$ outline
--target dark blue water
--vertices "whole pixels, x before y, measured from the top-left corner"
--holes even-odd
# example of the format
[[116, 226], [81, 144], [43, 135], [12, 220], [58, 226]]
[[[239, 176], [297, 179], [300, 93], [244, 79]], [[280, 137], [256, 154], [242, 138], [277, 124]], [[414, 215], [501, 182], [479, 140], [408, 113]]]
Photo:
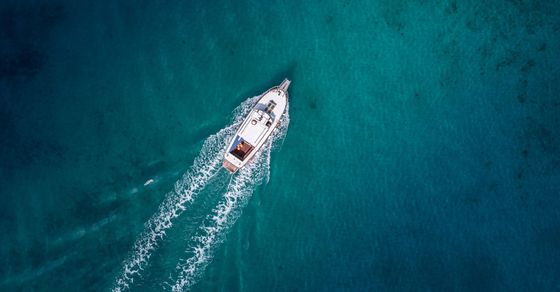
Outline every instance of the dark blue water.
[[[117, 287], [127, 264], [139, 253], [135, 246], [149, 231], [166, 201], [179, 202], [180, 194], [195, 188], [196, 194], [160, 237], [128, 285], [132, 291], [170, 290], [180, 279], [190, 279], [182, 288], [200, 291], [338, 290], [375, 291], [551, 291], [560, 290], [560, 4], [556, 1], [324, 1], [320, 3], [277, 1], [255, 2], [231, 1], [218, 3], [97, 1], [90, 3], [71, 1], [2, 1], [0, 9], [0, 291], [106, 291]], [[192, 180], [202, 167], [192, 163], [197, 159], [206, 165], [220, 148], [224, 132], [240, 112], [231, 112], [243, 102], [280, 82], [285, 77], [291, 78], [289, 124], [286, 137], [261, 159], [261, 172], [246, 181], [217, 169], [209, 179]], [[240, 197], [223, 226], [219, 225], [200, 265], [195, 265], [192, 279], [181, 273], [205, 234], [201, 228], [215, 224], [212, 217], [230, 196]]]

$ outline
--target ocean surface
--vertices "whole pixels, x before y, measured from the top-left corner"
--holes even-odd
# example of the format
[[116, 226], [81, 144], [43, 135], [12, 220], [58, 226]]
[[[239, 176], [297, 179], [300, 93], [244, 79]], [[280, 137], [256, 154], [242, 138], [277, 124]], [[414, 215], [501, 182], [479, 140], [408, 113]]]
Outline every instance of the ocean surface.
[[[69, 1], [1, 1], [0, 6], [0, 291], [500, 291], [560, 291], [560, 3], [556, 1], [401, 1]], [[279, 130], [249, 167], [232, 176], [219, 166], [223, 148], [255, 97], [287, 77], [291, 79], [289, 109]]]

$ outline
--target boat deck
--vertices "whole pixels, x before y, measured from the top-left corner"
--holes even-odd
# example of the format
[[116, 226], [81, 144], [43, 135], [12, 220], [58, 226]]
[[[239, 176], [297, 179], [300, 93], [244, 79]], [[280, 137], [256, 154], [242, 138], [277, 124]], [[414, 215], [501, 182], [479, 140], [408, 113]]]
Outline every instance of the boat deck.
[[241, 141], [236, 147], [233, 151], [229, 152], [232, 154], [236, 157], [241, 160], [244, 160], [247, 155], [252, 151], [254, 147], [248, 143], [244, 141]]

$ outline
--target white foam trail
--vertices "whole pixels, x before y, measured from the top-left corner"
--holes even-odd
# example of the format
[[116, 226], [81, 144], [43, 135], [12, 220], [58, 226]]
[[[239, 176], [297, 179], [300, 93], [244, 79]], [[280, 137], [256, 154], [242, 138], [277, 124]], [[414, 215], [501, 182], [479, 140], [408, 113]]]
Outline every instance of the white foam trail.
[[194, 254], [185, 261], [177, 265], [180, 274], [178, 279], [172, 287], [173, 291], [180, 291], [191, 286], [194, 282], [202, 269], [206, 266], [210, 259], [212, 250], [216, 243], [220, 241], [225, 231], [235, 220], [235, 214], [239, 207], [245, 203], [252, 192], [252, 187], [263, 177], [262, 173], [254, 172], [260, 168], [264, 155], [259, 155], [249, 165], [241, 169], [232, 179], [222, 200], [207, 219], [208, 223], [204, 224], [199, 230], [201, 235], [194, 236], [191, 240], [193, 241], [195, 246], [187, 250]]
[[289, 116], [287, 112], [282, 118], [282, 125], [275, 132], [273, 137], [264, 147], [261, 152], [256, 154], [254, 160], [232, 177], [227, 190], [222, 200], [207, 218], [205, 224], [199, 228], [200, 235], [190, 238], [194, 245], [187, 249], [187, 253], [193, 254], [187, 260], [179, 263], [176, 267], [179, 273], [178, 277], [175, 283], [172, 287], [172, 291], [180, 291], [190, 288], [195, 283], [197, 279], [211, 260], [214, 247], [222, 241], [230, 226], [234, 224], [254, 190], [264, 179], [268, 182], [270, 173], [270, 157], [271, 149], [276, 146], [278, 141], [283, 141], [286, 134], [289, 123]]
[[192, 202], [194, 198], [206, 185], [215, 174], [220, 170], [226, 143], [235, 133], [243, 118], [252, 107], [254, 103], [258, 100], [258, 96], [246, 100], [234, 110], [233, 115], [234, 115], [232, 124], [206, 139], [198, 156], [195, 158], [193, 166], [176, 183], [173, 191], [167, 194], [165, 199], [159, 207], [156, 213], [145, 225], [145, 229], [136, 241], [133, 247], [131, 254], [123, 263], [122, 271], [116, 281], [113, 291], [121, 291], [127, 289], [134, 280], [146, 266], [151, 255], [157, 247], [159, 242], [165, 237], [165, 231], [172, 226], [172, 220], [178, 217], [186, 208], [186, 204]]

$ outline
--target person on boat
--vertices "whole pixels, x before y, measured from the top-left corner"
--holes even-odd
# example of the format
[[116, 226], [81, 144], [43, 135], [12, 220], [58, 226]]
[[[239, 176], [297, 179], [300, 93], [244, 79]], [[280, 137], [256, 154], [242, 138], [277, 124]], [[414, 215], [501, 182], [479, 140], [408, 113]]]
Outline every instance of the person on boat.
[[244, 142], [245, 141], [241, 141], [237, 146], [236, 148], [237, 150], [241, 150], [243, 148]]

